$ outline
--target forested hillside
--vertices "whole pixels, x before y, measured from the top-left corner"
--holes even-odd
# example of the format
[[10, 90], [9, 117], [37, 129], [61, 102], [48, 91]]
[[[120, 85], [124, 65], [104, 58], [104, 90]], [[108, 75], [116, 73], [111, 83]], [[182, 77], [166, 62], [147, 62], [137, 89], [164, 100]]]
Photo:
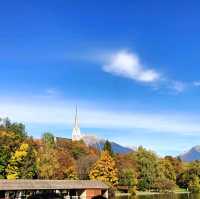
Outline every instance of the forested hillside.
[[194, 192], [200, 192], [200, 186], [199, 182], [200, 176], [200, 162], [197, 161], [189, 163], [183, 163], [180, 159], [169, 156], [162, 158], [158, 157], [154, 152], [147, 150], [140, 146], [136, 151], [125, 154], [117, 154], [113, 153], [111, 145], [109, 141], [105, 143], [103, 151], [99, 151], [94, 148], [86, 146], [83, 141], [75, 142], [66, 139], [55, 141], [53, 133], [44, 133], [41, 139], [35, 139], [27, 135], [24, 124], [18, 123], [13, 123], [8, 119], [1, 119], [0, 132], [0, 178], [3, 179], [32, 179], [98, 179], [104, 181], [112, 187], [115, 188], [120, 185], [124, 185], [129, 186], [130, 190], [134, 193], [136, 189], [143, 191], [147, 190], [162, 191], [169, 191], [175, 189], [176, 187], [187, 188]]

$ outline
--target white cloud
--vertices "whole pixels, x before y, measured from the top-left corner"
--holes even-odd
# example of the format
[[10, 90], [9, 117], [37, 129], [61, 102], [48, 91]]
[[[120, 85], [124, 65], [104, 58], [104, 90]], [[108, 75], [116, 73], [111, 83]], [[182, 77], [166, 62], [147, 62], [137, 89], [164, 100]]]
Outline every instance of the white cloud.
[[[112, 110], [108, 110], [105, 108], [91, 108], [91, 106], [86, 105], [82, 105], [79, 109], [80, 118], [80, 122], [82, 127], [94, 128], [106, 128], [119, 129], [117, 128], [126, 129], [128, 128], [133, 130], [137, 128], [146, 130], [150, 132], [156, 131], [162, 133], [169, 133], [192, 134], [196, 134], [200, 133], [200, 126], [199, 121], [200, 117], [192, 115], [179, 113], [180, 114], [174, 113], [169, 114], [142, 112], [125, 112]], [[43, 100], [39, 99], [32, 102], [27, 103], [23, 101], [0, 101], [0, 116], [3, 117], [9, 116], [13, 121], [19, 121], [27, 123], [58, 124], [65, 124], [72, 127], [74, 116], [74, 104], [70, 102], [55, 101], [50, 103], [47, 99]]]
[[121, 76], [132, 79], [137, 81], [149, 83], [147, 82], [154, 82], [159, 80], [161, 75], [155, 70], [153, 69], [147, 69], [141, 62], [139, 58], [136, 54], [127, 52], [128, 51], [120, 51], [110, 56], [108, 63], [103, 66], [103, 70], [106, 72], [116, 75]]
[[149, 85], [156, 90], [166, 89], [178, 93], [185, 91], [187, 84], [184, 82], [179, 81], [170, 79], [166, 77], [165, 76], [154, 69], [144, 66], [138, 56], [134, 53], [133, 53], [123, 50], [115, 53], [111, 53], [103, 56], [104, 62], [104, 64], [102, 68], [105, 72], [122, 77], [131, 79], [135, 81], [146, 83], [151, 83], [147, 85]]

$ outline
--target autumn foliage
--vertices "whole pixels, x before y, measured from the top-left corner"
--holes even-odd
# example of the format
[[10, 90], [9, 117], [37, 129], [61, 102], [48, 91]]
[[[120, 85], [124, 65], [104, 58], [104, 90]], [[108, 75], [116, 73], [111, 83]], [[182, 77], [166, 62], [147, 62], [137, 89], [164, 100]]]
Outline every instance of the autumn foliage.
[[111, 144], [107, 140], [103, 151], [99, 151], [93, 147], [89, 147], [82, 141], [73, 141], [69, 139], [60, 139], [56, 140], [53, 134], [48, 132], [43, 134], [42, 139], [34, 139], [27, 135], [24, 124], [18, 123], [12, 123], [9, 119], [0, 119], [0, 179], [24, 179], [28, 178], [41, 179], [95, 179], [103, 181], [114, 188], [121, 186], [127, 186], [132, 194], [137, 190], [146, 191], [146, 190], [159, 191], [172, 191], [175, 187], [187, 188], [192, 192], [200, 192], [200, 162], [196, 161], [191, 163], [184, 163], [179, 158], [168, 156], [163, 158], [159, 157], [153, 152], [141, 147], [134, 151], [127, 154], [115, 154], [112, 149]]
[[97, 179], [107, 183], [112, 186], [117, 185], [118, 183], [118, 172], [115, 161], [114, 160], [111, 156], [108, 151], [103, 151], [101, 154], [100, 158], [94, 165], [91, 169], [89, 176], [90, 176], [90, 179]]

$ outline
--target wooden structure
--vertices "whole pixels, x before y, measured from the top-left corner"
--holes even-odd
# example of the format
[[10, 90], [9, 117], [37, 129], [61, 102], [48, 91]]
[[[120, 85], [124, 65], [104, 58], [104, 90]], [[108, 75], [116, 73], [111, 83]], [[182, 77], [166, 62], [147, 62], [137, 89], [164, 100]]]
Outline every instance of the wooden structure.
[[[44, 194], [52, 195], [56, 195], [56, 197], [51, 197], [54, 198], [73, 199], [77, 198], [78, 199], [92, 199], [92, 198], [97, 196], [101, 196], [105, 198], [108, 198], [108, 191], [109, 187], [107, 185], [100, 181], [88, 180], [0, 180], [0, 198], [11, 199], [34, 198], [34, 196]], [[51, 198], [49, 195], [48, 198]]]
[[128, 193], [130, 186], [127, 186], [119, 185], [115, 188], [118, 188], [116, 189], [122, 192], [127, 193]]

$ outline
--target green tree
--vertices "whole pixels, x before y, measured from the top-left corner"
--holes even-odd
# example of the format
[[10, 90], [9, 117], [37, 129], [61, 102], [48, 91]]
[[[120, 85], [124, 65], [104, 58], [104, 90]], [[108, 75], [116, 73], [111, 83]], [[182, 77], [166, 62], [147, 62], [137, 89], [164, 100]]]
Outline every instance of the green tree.
[[9, 118], [1, 118], [0, 121], [3, 123], [0, 126], [0, 130], [3, 130], [13, 132], [15, 133], [16, 138], [22, 140], [20, 141], [24, 141], [27, 137], [26, 131], [25, 130], [25, 126], [24, 124], [15, 122], [16, 123], [12, 123]]
[[137, 184], [137, 179], [135, 173], [132, 169], [123, 169], [119, 174], [119, 185], [134, 186], [138, 185]]
[[96, 179], [101, 180], [107, 183], [112, 186], [118, 184], [118, 171], [116, 167], [115, 161], [114, 160], [110, 155], [108, 151], [103, 151], [100, 158], [94, 165], [91, 170], [89, 175], [90, 179]]
[[55, 144], [54, 139], [54, 135], [51, 133], [47, 132], [43, 134], [42, 139], [43, 143], [48, 147], [53, 147]]
[[153, 152], [149, 151], [148, 151], [142, 147], [139, 147], [136, 153], [137, 165], [139, 173], [138, 179], [139, 177], [138, 188], [141, 190], [147, 190], [151, 189], [153, 185], [155, 180], [159, 177], [159, 169], [158, 158]]
[[128, 168], [121, 170], [119, 172], [119, 185], [126, 186], [128, 186], [129, 193], [132, 195], [135, 195], [136, 193], [136, 186], [138, 181], [137, 180], [135, 172], [131, 169], [126, 169]]
[[200, 181], [198, 176], [194, 176], [194, 178], [189, 181], [188, 186], [188, 190], [193, 193], [199, 193], [200, 191]]
[[113, 156], [113, 152], [111, 143], [107, 140], [106, 141], [104, 144], [103, 150], [106, 151], [108, 151], [111, 156]]

